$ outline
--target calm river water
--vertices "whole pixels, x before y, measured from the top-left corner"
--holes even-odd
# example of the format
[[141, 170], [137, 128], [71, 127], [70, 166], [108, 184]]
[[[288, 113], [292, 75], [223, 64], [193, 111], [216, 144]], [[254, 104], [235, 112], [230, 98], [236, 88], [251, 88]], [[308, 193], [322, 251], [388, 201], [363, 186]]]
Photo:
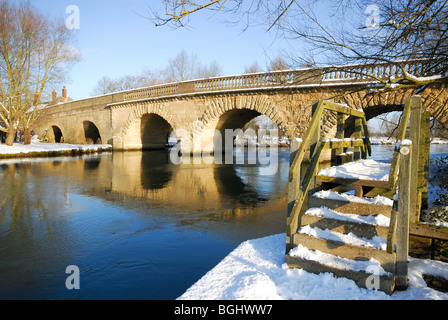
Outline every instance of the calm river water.
[[[260, 175], [267, 166], [257, 165], [171, 164], [168, 152], [129, 152], [77, 157], [0, 162], [1, 191], [0, 206], [0, 299], [174, 299], [178, 297], [240, 244], [246, 240], [285, 232], [287, 184], [289, 152], [285, 150], [279, 153], [279, 170], [273, 175]], [[67, 290], [65, 283], [67, 278], [66, 269], [71, 264], [80, 268], [80, 290]]]
[[[289, 151], [282, 149], [279, 153], [279, 169], [274, 175], [265, 175], [266, 165], [171, 164], [168, 152], [138, 152], [114, 153], [80, 157], [0, 161], [1, 192], [0, 205], [0, 299], [174, 299], [178, 297], [244, 241], [285, 232]], [[65, 269], [72, 264], [80, 269], [80, 290], [68, 290], [65, 285], [68, 274]], [[373, 146], [378, 158], [387, 158], [387, 154], [379, 156], [380, 152], [391, 148]]]

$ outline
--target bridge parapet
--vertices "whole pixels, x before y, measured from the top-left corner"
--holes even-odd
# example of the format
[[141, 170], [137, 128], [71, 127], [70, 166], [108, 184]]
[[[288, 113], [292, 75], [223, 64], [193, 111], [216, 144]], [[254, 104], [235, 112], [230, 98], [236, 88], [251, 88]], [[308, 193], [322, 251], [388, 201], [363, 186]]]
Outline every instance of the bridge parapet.
[[268, 73], [258, 73], [202, 79], [162, 85], [128, 91], [124, 93], [124, 101], [129, 101], [147, 98], [153, 98], [183, 94], [203, 93], [252, 89], [286, 88], [290, 87], [299, 86], [321, 85], [338, 83], [342, 84], [353, 83], [376, 83], [402, 77], [405, 70], [408, 73], [414, 76], [429, 76], [437, 74], [444, 67], [433, 60], [412, 60], [392, 63], [362, 64], [317, 68], [313, 68], [294, 70], [276, 71]]
[[352, 81], [364, 81], [368, 80], [373, 81], [378, 80], [386, 80], [403, 77], [405, 71], [413, 76], [418, 77], [430, 76], [440, 74], [447, 66], [434, 60], [408, 60], [410, 61], [405, 61], [390, 63], [362, 64], [330, 67], [328, 68], [323, 68], [322, 81], [339, 81], [343, 82]]

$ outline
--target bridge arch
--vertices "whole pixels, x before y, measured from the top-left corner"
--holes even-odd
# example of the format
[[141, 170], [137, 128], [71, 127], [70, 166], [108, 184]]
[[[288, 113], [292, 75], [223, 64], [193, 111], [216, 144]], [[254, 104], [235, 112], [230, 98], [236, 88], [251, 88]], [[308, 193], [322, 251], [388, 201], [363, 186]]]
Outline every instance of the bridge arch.
[[[413, 95], [417, 94], [415, 89], [405, 89], [389, 91], [380, 91], [376, 92], [368, 89], [345, 93], [342, 103], [348, 104], [352, 108], [364, 110], [367, 121], [376, 117], [382, 114], [397, 111], [399, 112], [403, 110], [406, 99]], [[426, 109], [431, 112], [431, 116], [440, 123], [446, 127], [448, 127], [448, 114], [446, 111], [446, 107], [448, 99], [448, 91], [441, 86], [434, 86], [426, 88], [419, 93], [423, 100], [423, 104]]]
[[64, 142], [64, 138], [63, 133], [59, 126], [53, 125], [52, 127], [52, 131], [55, 143], [62, 143]]
[[124, 149], [147, 150], [162, 149], [166, 148], [170, 135], [174, 128], [170, 114], [166, 110], [166, 106], [162, 104], [143, 104], [145, 103], [135, 105], [122, 130], [121, 135]]
[[83, 122], [84, 134], [85, 138], [85, 142], [88, 144], [102, 144], [102, 140], [100, 132], [98, 128], [92, 121], [86, 120], [84, 121]]
[[261, 95], [249, 95], [247, 96], [239, 96], [219, 97], [212, 100], [204, 113], [203, 113], [194, 129], [194, 138], [202, 140], [200, 142], [196, 141], [196, 145], [200, 145], [202, 151], [212, 151], [215, 147], [215, 132], [220, 131], [221, 137], [225, 137], [224, 131], [227, 129], [242, 129], [244, 125], [257, 116], [264, 115], [270, 118], [277, 125], [279, 130], [288, 137], [293, 136], [286, 126], [286, 118], [283, 114], [267, 96]]

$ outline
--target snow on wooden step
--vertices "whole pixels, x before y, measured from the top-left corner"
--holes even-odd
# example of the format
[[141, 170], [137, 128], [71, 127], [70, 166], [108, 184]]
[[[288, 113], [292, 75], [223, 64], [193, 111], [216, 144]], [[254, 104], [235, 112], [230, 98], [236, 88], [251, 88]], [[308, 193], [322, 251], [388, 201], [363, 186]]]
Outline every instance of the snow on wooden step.
[[369, 270], [374, 270], [380, 275], [392, 275], [381, 266], [380, 262], [372, 258], [368, 260], [364, 261], [355, 260], [343, 258], [326, 253], [316, 250], [311, 250], [302, 245], [298, 245], [298, 246], [289, 251], [289, 256], [293, 257], [297, 257], [304, 260], [309, 260], [317, 262], [323, 265], [343, 270], [356, 271], [360, 271], [369, 272]]
[[342, 213], [335, 211], [326, 207], [321, 207], [319, 208], [311, 208], [307, 210], [304, 214], [306, 215], [324, 218], [350, 222], [357, 223], [387, 227], [389, 227], [390, 223], [390, 218], [387, 217], [381, 214], [376, 215], [362, 216], [354, 214], [350, 214]]
[[328, 229], [323, 230], [319, 228], [306, 225], [298, 228], [298, 233], [326, 240], [341, 242], [347, 244], [381, 250], [387, 250], [387, 240], [383, 237], [375, 236], [371, 239], [363, 238], [357, 236], [352, 233], [345, 234], [337, 232], [332, 231]]
[[374, 198], [363, 198], [347, 193], [340, 193], [329, 190], [324, 190], [315, 193], [311, 196], [323, 199], [327, 199], [344, 201], [351, 202], [380, 205], [393, 206], [393, 200], [382, 196], [377, 196]]
[[335, 178], [365, 180], [384, 181], [388, 181], [391, 164], [387, 163], [380, 162], [370, 159], [365, 159], [358, 161], [347, 163], [343, 165], [326, 168], [319, 172], [318, 176], [323, 176]]

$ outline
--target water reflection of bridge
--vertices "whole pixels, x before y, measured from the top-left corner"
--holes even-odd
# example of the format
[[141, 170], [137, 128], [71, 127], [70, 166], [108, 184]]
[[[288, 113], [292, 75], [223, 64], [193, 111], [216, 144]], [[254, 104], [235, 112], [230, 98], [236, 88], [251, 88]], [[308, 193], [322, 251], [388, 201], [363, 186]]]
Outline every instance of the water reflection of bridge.
[[261, 168], [257, 165], [249, 166], [206, 164], [186, 164], [174, 165], [169, 163], [169, 154], [165, 152], [127, 152], [113, 154], [113, 167], [110, 188], [112, 193], [164, 203], [168, 203], [181, 208], [193, 210], [212, 210], [222, 208], [223, 204], [235, 204], [238, 208], [232, 206], [235, 212], [239, 212], [245, 208], [251, 208], [256, 207], [263, 203], [271, 201], [270, 195], [286, 189], [286, 176], [282, 182], [281, 175], [282, 169], [277, 170], [277, 176], [267, 178], [259, 174]]
[[[284, 162], [280, 157], [279, 166], [276, 175], [268, 176], [259, 173], [264, 169], [259, 165], [241, 165], [209, 164], [211, 159], [206, 159], [200, 164], [185, 164], [175, 165], [170, 162], [169, 153], [162, 151], [140, 152], [117, 152], [106, 154], [86, 156], [74, 158], [38, 159], [30, 159], [22, 164], [4, 162], [3, 168], [9, 172], [11, 167], [23, 167], [21, 171], [31, 171], [30, 162], [38, 162], [39, 166], [32, 166], [33, 170], [38, 170], [46, 176], [61, 176], [61, 182], [67, 190], [78, 191], [82, 194], [104, 197], [115, 202], [128, 198], [140, 199], [147, 202], [165, 204], [187, 211], [212, 211], [229, 209], [222, 214], [234, 216], [258, 207], [266, 207], [281, 205], [284, 209], [286, 203], [288, 162], [285, 149]], [[49, 185], [45, 185], [45, 194], [57, 194], [61, 191]]]

